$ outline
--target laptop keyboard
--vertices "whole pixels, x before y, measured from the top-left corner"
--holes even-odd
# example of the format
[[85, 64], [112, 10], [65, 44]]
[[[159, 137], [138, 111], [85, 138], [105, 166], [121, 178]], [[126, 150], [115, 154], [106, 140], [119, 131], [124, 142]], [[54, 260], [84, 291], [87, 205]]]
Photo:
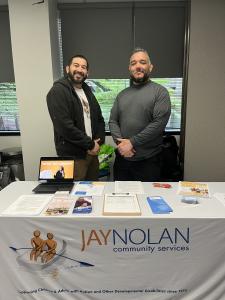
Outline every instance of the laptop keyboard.
[[64, 184], [56, 185], [58, 184], [55, 184], [51, 185], [46, 185], [45, 188], [47, 187], [49, 189], [55, 189], [61, 191], [59, 190], [64, 191], [65, 191], [69, 189], [72, 185], [70, 184]]
[[71, 191], [73, 187], [74, 184], [73, 183], [65, 184], [51, 184], [47, 183], [49, 184], [41, 184], [36, 187], [33, 191], [36, 193], [55, 193], [57, 191]]

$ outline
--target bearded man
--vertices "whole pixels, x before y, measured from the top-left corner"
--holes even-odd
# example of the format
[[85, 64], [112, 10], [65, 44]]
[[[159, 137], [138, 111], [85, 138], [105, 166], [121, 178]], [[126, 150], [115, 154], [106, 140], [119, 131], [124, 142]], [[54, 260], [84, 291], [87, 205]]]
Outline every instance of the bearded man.
[[111, 134], [117, 146], [117, 151], [114, 166], [114, 180], [145, 181], [158, 181], [160, 177], [161, 156], [163, 133], [169, 119], [171, 111], [171, 105], [168, 91], [162, 86], [150, 80], [150, 74], [153, 68], [147, 51], [137, 47], [133, 52], [130, 58], [129, 69], [131, 80], [131, 86], [119, 93], [112, 108], [109, 123]]
[[84, 81], [88, 77], [89, 67], [87, 58], [82, 55], [74, 55], [69, 61], [66, 67], [66, 76], [54, 83], [47, 96], [47, 103], [50, 116], [53, 123], [54, 131], [54, 136], [56, 151], [58, 156], [67, 156], [74, 157], [75, 161], [75, 180], [98, 180], [99, 169], [98, 154], [100, 145], [104, 143], [105, 135], [105, 124], [100, 107], [92, 91]]

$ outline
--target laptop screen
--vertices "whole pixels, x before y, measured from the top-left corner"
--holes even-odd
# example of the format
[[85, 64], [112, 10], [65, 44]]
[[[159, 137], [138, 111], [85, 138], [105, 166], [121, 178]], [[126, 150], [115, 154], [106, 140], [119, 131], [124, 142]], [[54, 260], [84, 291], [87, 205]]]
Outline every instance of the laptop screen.
[[39, 176], [39, 180], [46, 180], [50, 182], [72, 182], [74, 178], [74, 159], [70, 158], [52, 157], [41, 157], [40, 161]]

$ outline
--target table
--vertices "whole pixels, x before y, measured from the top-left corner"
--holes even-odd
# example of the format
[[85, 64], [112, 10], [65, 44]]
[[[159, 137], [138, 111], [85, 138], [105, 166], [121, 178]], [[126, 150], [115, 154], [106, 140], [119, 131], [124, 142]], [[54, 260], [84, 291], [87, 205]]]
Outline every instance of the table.
[[[180, 201], [180, 196], [176, 194], [177, 183], [172, 183], [173, 189], [165, 189], [153, 188], [152, 183], [143, 183], [145, 194], [138, 197], [142, 215], [130, 217], [106, 217], [102, 215], [103, 197], [94, 197], [93, 214], [85, 216], [45, 217], [40, 216], [28, 217], [18, 217], [0, 216], [0, 245], [1, 249], [0, 260], [1, 267], [0, 280], [1, 284], [0, 299], [8, 300], [15, 299], [79, 299], [83, 300], [92, 299], [161, 299], [203, 300], [225, 299], [225, 229], [225, 205], [214, 197], [202, 199], [198, 205], [185, 204]], [[29, 261], [31, 239], [35, 230], [39, 230], [43, 236], [50, 232], [54, 234], [54, 238], [59, 246], [66, 242], [66, 248], [62, 255], [50, 265], [44, 268], [37, 263], [29, 266], [20, 260], [25, 258]], [[14, 182], [0, 192], [0, 213], [22, 194], [30, 194], [38, 182]], [[154, 215], [149, 208], [146, 199], [147, 195], [161, 195], [173, 209], [172, 214]], [[225, 193], [225, 183], [209, 183], [211, 195], [216, 192]], [[105, 194], [113, 191], [114, 183], [106, 183]]]

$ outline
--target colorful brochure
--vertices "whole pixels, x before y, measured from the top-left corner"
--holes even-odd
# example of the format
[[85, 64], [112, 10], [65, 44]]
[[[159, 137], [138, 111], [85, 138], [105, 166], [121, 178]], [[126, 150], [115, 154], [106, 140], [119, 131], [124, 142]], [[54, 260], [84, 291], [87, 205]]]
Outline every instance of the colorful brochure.
[[190, 182], [186, 181], [180, 181], [178, 187], [178, 193], [179, 195], [188, 196], [208, 197], [209, 197], [209, 188], [207, 183]]
[[56, 195], [58, 196], [53, 196], [52, 200], [50, 202], [47, 207], [44, 211], [43, 214], [46, 216], [60, 216], [67, 215], [73, 202], [74, 202], [74, 198], [70, 196], [60, 196]]
[[79, 197], [75, 202], [75, 203], [72, 214], [82, 214], [91, 213], [92, 209], [92, 196], [86, 196], [82, 197]]

